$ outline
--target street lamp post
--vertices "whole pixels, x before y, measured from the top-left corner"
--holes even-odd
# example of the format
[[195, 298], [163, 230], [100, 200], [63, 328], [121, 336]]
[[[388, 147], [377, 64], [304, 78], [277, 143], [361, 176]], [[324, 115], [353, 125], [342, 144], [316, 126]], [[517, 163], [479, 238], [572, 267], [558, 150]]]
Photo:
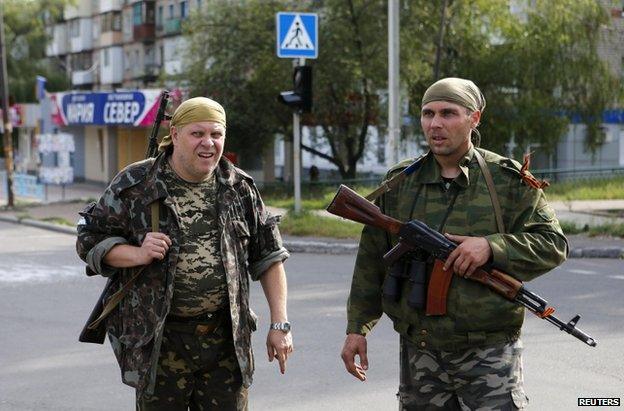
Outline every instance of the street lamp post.
[[3, 141], [5, 160], [5, 164], [7, 179], [7, 203], [8, 207], [14, 207], [13, 179], [13, 158], [12, 135], [12, 125], [10, 117], [10, 112], [8, 94], [8, 78], [6, 60], [4, 26], [2, 2], [0, 4], [0, 80], [2, 111], [2, 119], [4, 127], [3, 132]]

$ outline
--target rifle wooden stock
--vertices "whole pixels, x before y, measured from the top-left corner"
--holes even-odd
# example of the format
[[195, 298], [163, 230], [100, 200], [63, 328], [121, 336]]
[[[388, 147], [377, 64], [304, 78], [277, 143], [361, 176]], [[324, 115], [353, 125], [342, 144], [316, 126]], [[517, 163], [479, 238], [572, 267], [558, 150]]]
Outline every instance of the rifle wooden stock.
[[470, 279], [481, 283], [487, 286], [499, 294], [512, 301], [514, 301], [520, 290], [523, 286], [521, 282], [510, 276], [510, 275], [496, 269], [491, 269], [487, 271], [482, 268], [479, 268], [469, 277]]
[[326, 210], [330, 213], [344, 218], [381, 229], [392, 234], [398, 234], [403, 223], [397, 220], [382, 214], [378, 207], [344, 185], [341, 185], [338, 190], [334, 198]]

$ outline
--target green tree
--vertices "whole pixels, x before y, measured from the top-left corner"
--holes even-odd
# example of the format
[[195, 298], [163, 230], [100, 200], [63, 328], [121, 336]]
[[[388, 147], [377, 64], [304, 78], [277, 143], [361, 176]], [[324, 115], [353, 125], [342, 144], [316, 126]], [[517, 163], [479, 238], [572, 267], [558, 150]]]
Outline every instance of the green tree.
[[291, 61], [277, 58], [275, 54], [275, 13], [294, 6], [296, 2], [262, 1], [236, 2], [217, 0], [207, 3], [202, 14], [193, 15], [184, 28], [188, 43], [186, 71], [180, 76], [181, 81], [188, 81], [192, 94], [211, 97], [223, 104], [228, 116], [227, 149], [238, 153], [244, 158], [257, 157], [261, 150], [272, 142], [276, 133], [288, 134], [291, 127], [292, 115], [285, 107], [280, 105], [276, 98], [278, 92], [292, 86], [288, 81], [291, 71]]
[[2, 5], [4, 12], [5, 40], [10, 99], [19, 102], [36, 102], [35, 90], [36, 76], [41, 75], [47, 78], [47, 90], [62, 90], [69, 86], [64, 72], [46, 59], [45, 51], [50, 39], [45, 28], [47, 24], [61, 16], [63, 6], [71, 2], [71, 0], [3, 0]]
[[232, 121], [228, 121], [229, 148], [245, 153], [257, 154], [258, 148], [274, 138], [276, 133], [291, 135], [291, 111], [277, 102], [276, 97], [280, 91], [292, 88], [292, 65], [290, 60], [278, 59], [275, 54], [275, 12], [288, 10], [319, 12], [319, 59], [308, 63], [314, 66], [314, 105], [312, 114], [303, 118], [307, 124], [321, 126], [324, 132], [321, 138], [328, 142], [329, 153], [318, 147], [306, 146], [302, 148], [332, 162], [344, 178], [355, 178], [358, 159], [362, 157], [371, 125], [380, 122], [377, 91], [385, 86], [386, 33], [385, 2], [380, 0], [273, 1], [252, 1], [236, 2], [215, 0], [206, 5], [205, 12], [192, 18], [186, 29], [190, 42], [187, 71], [182, 77], [189, 80], [193, 93], [213, 96], [224, 104]]
[[[479, 0], [468, 2], [456, 0], [448, 5], [444, 41], [442, 49], [441, 77], [452, 76], [470, 78], [482, 88], [488, 102], [481, 128], [484, 139], [481, 146], [501, 152], [513, 133], [521, 148], [531, 143], [538, 143], [548, 152], [552, 152], [569, 124], [569, 115], [574, 114], [588, 125], [587, 147], [594, 149], [602, 143], [599, 128], [603, 111], [621, 102], [621, 86], [597, 53], [597, 47], [602, 31], [610, 22], [605, 10], [595, 0], [571, 0], [537, 1], [522, 14], [511, 14], [508, 0]], [[433, 81], [432, 70], [436, 48], [436, 38], [424, 36], [428, 32], [438, 32], [440, 4], [421, 2], [424, 7], [408, 9], [403, 15], [405, 22], [401, 38], [423, 38], [428, 40], [414, 50], [402, 51], [404, 74], [412, 103], [410, 107], [412, 116], [419, 117], [420, 100], [425, 88]]]

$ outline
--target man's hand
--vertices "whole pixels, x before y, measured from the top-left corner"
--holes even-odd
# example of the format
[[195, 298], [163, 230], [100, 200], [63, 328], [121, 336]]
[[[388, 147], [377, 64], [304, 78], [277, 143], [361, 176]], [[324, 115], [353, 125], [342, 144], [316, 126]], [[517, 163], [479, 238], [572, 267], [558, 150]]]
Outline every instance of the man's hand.
[[456, 235], [446, 233], [445, 236], [458, 244], [457, 248], [451, 253], [445, 262], [444, 267], [444, 271], [452, 267], [454, 272], [460, 276], [468, 278], [472, 275], [477, 268], [486, 264], [492, 255], [492, 251], [487, 240], [483, 237], [475, 237]]
[[169, 237], [165, 234], [158, 232], [148, 232], [145, 237], [141, 245], [137, 250], [137, 265], [146, 265], [151, 263], [154, 259], [159, 260], [163, 260], [172, 243]]
[[[362, 381], [366, 381], [366, 370], [368, 369], [367, 348], [367, 344], [366, 337], [362, 335], [353, 333], [347, 335], [342, 351], [341, 356], [347, 371], [355, 377]], [[359, 356], [360, 364], [355, 364], [355, 355]]]
[[269, 363], [276, 359], [278, 360], [281, 374], [284, 374], [286, 369], [286, 364], [288, 357], [293, 351], [292, 337], [290, 332], [286, 333], [279, 330], [269, 330], [266, 343]]

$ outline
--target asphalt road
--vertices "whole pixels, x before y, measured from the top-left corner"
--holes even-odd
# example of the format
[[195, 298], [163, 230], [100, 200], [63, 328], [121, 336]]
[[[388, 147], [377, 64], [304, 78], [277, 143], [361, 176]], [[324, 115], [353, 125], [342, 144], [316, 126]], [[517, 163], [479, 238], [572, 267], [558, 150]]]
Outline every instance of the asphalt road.
[[[77, 336], [104, 282], [99, 278], [86, 278], [74, 251], [74, 236], [0, 222], [0, 410], [128, 410], [134, 408], [134, 391], [121, 384], [118, 369], [109, 345], [82, 344], [77, 342]], [[268, 327], [268, 311], [259, 283], [252, 289], [252, 305], [260, 318], [260, 331], [253, 336], [256, 358], [255, 382], [250, 391], [250, 410], [393, 410], [397, 408], [395, 394], [398, 383], [398, 339], [387, 319], [381, 321], [369, 338], [370, 369], [367, 382], [360, 383], [345, 372], [339, 354], [344, 337], [346, 301], [354, 256], [295, 254], [286, 263], [289, 279], [289, 315], [294, 327], [295, 352], [289, 362], [286, 375], [280, 375], [276, 363], [268, 363], [264, 347], [265, 331]], [[621, 260], [573, 259], [552, 273], [531, 283], [528, 287], [553, 303], [562, 320], [567, 321], [577, 313], [583, 313], [579, 326], [598, 340], [598, 347], [591, 348], [534, 316], [527, 316], [523, 339], [525, 347], [524, 367], [526, 388], [534, 410], [569, 410], [577, 408], [577, 397], [617, 397], [624, 401], [624, 303], [621, 295], [624, 291], [624, 265]]]

